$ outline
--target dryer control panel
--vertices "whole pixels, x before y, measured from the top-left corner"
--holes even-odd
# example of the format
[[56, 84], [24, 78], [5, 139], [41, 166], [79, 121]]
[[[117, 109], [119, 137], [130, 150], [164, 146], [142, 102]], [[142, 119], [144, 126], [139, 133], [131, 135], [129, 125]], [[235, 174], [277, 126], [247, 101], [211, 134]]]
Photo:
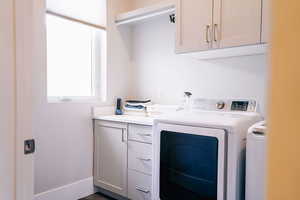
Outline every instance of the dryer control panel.
[[194, 102], [193, 108], [196, 109], [212, 111], [228, 111], [251, 112], [256, 112], [257, 110], [257, 102], [254, 100], [225, 100], [207, 99], [195, 99]]
[[231, 106], [231, 110], [234, 111], [246, 111], [248, 110], [249, 102], [250, 101], [232, 101]]
[[252, 100], [242, 101], [244, 100], [239, 100], [237, 101], [232, 101], [231, 104], [231, 111], [240, 111], [251, 112], [255, 112], [257, 109], [257, 105], [256, 101]]
[[257, 105], [256, 101], [252, 100], [232, 100], [231, 103], [230, 110], [233, 111], [251, 112], [255, 112], [256, 110]]

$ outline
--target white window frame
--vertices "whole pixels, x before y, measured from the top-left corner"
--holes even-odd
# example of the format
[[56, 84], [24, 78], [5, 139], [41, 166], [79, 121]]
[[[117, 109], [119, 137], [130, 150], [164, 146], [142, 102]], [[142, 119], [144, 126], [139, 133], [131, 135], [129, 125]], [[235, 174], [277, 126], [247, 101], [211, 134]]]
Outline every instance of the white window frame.
[[[92, 87], [92, 91], [94, 92], [93, 96], [84, 97], [74, 96], [48, 96], [48, 84], [47, 87], [47, 99], [48, 103], [105, 103], [107, 99], [107, 43], [106, 28], [102, 27], [83, 22], [79, 20], [53, 13], [48, 11], [46, 15], [53, 15], [57, 17], [63, 18], [64, 20], [68, 20], [71, 22], [82, 24], [86, 26], [89, 26], [93, 28], [102, 30], [103, 33], [96, 34], [95, 32], [92, 41], [91, 40], [93, 50], [92, 51], [92, 80], [93, 82]], [[101, 45], [94, 45], [98, 42]], [[96, 53], [99, 56], [96, 60]]]

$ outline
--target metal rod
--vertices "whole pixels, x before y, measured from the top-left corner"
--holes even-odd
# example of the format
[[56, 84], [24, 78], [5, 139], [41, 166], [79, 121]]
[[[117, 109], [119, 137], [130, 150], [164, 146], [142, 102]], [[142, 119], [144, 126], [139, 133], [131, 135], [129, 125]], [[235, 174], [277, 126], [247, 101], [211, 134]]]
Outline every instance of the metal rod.
[[87, 22], [74, 18], [64, 15], [48, 10], [47, 9], [46, 13], [54, 16], [69, 20], [79, 23], [89, 26], [91, 26], [91, 27], [103, 30], [106, 30], [106, 27], [102, 26]]

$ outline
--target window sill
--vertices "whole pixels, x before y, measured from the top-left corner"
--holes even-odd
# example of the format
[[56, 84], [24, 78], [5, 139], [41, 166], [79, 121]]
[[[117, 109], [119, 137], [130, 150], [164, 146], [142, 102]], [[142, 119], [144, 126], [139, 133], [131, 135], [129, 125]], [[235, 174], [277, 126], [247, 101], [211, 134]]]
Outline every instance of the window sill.
[[48, 97], [47, 100], [47, 102], [52, 104], [59, 103], [63, 103], [67, 104], [74, 103], [91, 104], [96, 104], [105, 103], [105, 99], [101, 99], [100, 97]]

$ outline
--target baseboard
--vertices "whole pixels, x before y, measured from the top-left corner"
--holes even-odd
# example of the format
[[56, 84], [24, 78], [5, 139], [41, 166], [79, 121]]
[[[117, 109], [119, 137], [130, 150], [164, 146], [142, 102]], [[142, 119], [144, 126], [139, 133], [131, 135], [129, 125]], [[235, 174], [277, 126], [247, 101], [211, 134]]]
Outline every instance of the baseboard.
[[67, 185], [57, 188], [48, 191], [35, 195], [34, 200], [76, 200], [90, 195], [94, 193], [93, 177], [89, 177], [91, 178], [84, 179]]

